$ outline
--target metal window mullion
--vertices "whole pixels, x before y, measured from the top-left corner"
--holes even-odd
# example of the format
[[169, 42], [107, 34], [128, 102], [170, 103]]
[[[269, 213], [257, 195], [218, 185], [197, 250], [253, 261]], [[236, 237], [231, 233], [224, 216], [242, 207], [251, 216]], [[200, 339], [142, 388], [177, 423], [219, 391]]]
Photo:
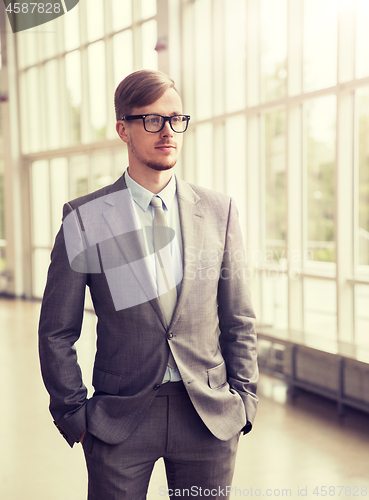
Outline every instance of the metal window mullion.
[[44, 125], [48, 123], [47, 117], [47, 113], [45, 103], [45, 98], [40, 99], [42, 95], [47, 98], [46, 71], [46, 63], [36, 65], [39, 89], [38, 93], [39, 101], [39, 105], [40, 113], [38, 118], [39, 122], [39, 139], [38, 144], [39, 150], [48, 150], [48, 141], [49, 135], [47, 126]]
[[[287, 64], [288, 69], [286, 94], [287, 98], [286, 107], [286, 134], [285, 138], [286, 150], [286, 177], [287, 195], [286, 214], [288, 262], [288, 325], [289, 329], [301, 331], [303, 327], [303, 283], [301, 275], [303, 264], [302, 224], [303, 220], [302, 192], [303, 188], [302, 151], [302, 105], [297, 101], [291, 100], [291, 96], [301, 95], [302, 90], [303, 46], [302, 34], [303, 18], [303, 0], [289, 0], [287, 5], [288, 13]], [[296, 251], [299, 259], [296, 263], [292, 258]]]
[[260, 314], [262, 302], [262, 289], [259, 278], [255, 270], [259, 266], [260, 244], [260, 227], [261, 227], [259, 206], [260, 200], [260, 181], [259, 170], [256, 166], [260, 164], [259, 127], [259, 116], [253, 116], [247, 118], [247, 180], [246, 178], [247, 188], [246, 196], [247, 202], [247, 246], [248, 264], [251, 268], [252, 272], [252, 276], [250, 280], [250, 288], [253, 298], [255, 308], [260, 319]]
[[[305, 250], [308, 250], [308, 218], [307, 195], [307, 181], [308, 177], [307, 172], [308, 167], [307, 162], [307, 134], [306, 115], [306, 111], [304, 107], [304, 102], [301, 105], [301, 189], [300, 193], [301, 199], [301, 245], [302, 253], [301, 257], [302, 261], [302, 272], [304, 273], [306, 266]], [[302, 274], [301, 294], [302, 308], [302, 331], [305, 326], [305, 299], [304, 274]]]
[[[224, 168], [224, 128], [220, 124], [217, 126], [213, 124], [212, 129], [212, 154], [214, 166], [212, 173], [212, 189], [219, 189], [224, 192], [224, 184], [221, 186], [222, 178], [219, 183], [219, 173], [223, 178], [222, 171]], [[216, 93], [217, 89], [215, 83], [217, 81], [216, 74], [217, 65], [219, 54], [216, 48], [220, 48], [217, 44], [217, 38], [218, 26], [217, 22], [219, 17], [218, 7], [219, 7], [217, 0], [212, 0], [211, 5], [211, 11], [210, 15], [212, 20], [211, 27], [211, 48], [212, 52], [211, 56], [212, 66], [211, 64], [212, 84], [212, 89], [211, 116], [214, 116], [215, 111]], [[220, 86], [224, 88], [224, 72], [223, 72], [220, 84]]]
[[113, 39], [114, 38], [110, 37], [105, 40], [104, 50], [105, 48], [106, 82], [106, 92], [105, 96], [107, 113], [106, 136], [107, 139], [111, 138], [115, 138], [116, 131], [115, 127], [116, 121], [115, 113], [113, 103], [113, 99], [115, 90], [114, 85], [114, 66], [113, 43]]
[[88, 75], [89, 71], [88, 62], [88, 58], [87, 45], [81, 51], [81, 85], [82, 89], [81, 96], [81, 143], [87, 143], [91, 142], [92, 134], [91, 126], [90, 107], [90, 99], [89, 80]]
[[34, 205], [33, 201], [34, 197], [33, 189], [32, 174], [33, 176], [32, 167], [32, 162], [28, 163], [24, 162], [24, 165], [28, 174], [28, 183], [30, 187], [29, 206], [29, 230], [30, 254], [30, 264], [29, 269], [31, 285], [31, 296], [34, 297], [35, 270], [34, 268], [35, 260], [35, 252], [37, 249], [34, 242]]
[[88, 65], [88, 52], [87, 52], [89, 44], [87, 44], [87, 16], [85, 11], [86, 7], [85, 3], [83, 2], [78, 5], [80, 5], [79, 25], [80, 23], [80, 37], [81, 45], [80, 49], [81, 71], [81, 143], [87, 143], [91, 142], [92, 136], [90, 113], [90, 94], [89, 90]]
[[[258, 198], [259, 224], [259, 248], [261, 249], [262, 257], [261, 265], [264, 266], [264, 262], [266, 258], [266, 243], [267, 239], [266, 228], [266, 219], [267, 215], [266, 204], [266, 176], [265, 169], [266, 171], [265, 148], [265, 134], [266, 124], [265, 126], [266, 113], [258, 115], [258, 135], [259, 155], [258, 153], [259, 161], [259, 194]], [[264, 273], [261, 279], [260, 288], [263, 295], [265, 291], [266, 276]], [[261, 306], [261, 316], [264, 323], [265, 321], [265, 300], [261, 300], [260, 304]], [[274, 318], [274, 309], [273, 307], [272, 314]]]
[[247, 97], [246, 106], [249, 107], [260, 103], [260, 24], [260, 4], [259, 0], [248, 0], [247, 5], [247, 13], [246, 17], [247, 29], [247, 76], [246, 87]]
[[359, 239], [358, 235], [359, 219], [359, 127], [358, 120], [357, 97], [356, 91], [353, 95], [354, 102], [353, 107], [353, 183], [353, 199], [352, 203], [353, 217], [353, 223], [352, 234], [354, 245], [352, 258], [353, 270], [353, 274], [357, 275], [357, 267], [359, 264]]
[[49, 218], [49, 222], [50, 238], [49, 243], [50, 251], [53, 243], [52, 239], [53, 237], [53, 220], [52, 199], [52, 180], [51, 175], [52, 177], [51, 164], [51, 160], [49, 160], [48, 163], [48, 173], [49, 195], [48, 199], [49, 203], [49, 214], [50, 214]]
[[193, 125], [195, 117], [193, 115], [196, 108], [195, 95], [195, 74], [194, 70], [195, 52], [195, 47], [194, 40], [195, 36], [194, 31], [194, 8], [193, 4], [181, 2], [182, 33], [182, 38], [181, 42], [182, 52], [182, 63], [183, 69], [181, 72], [181, 78], [182, 96], [186, 109], [191, 109], [192, 119], [192, 123], [190, 122]]
[[167, 47], [165, 50], [158, 50], [158, 69], [166, 74], [170, 75], [170, 69], [169, 46], [169, 22], [170, 2], [167, 0], [157, 0], [157, 15], [151, 19], [156, 19], [157, 25], [157, 39], [160, 43], [165, 42]]
[[88, 182], [87, 189], [88, 193], [91, 193], [92, 191], [93, 180], [92, 161], [92, 156], [93, 150], [89, 150], [91, 151], [87, 154], [87, 178]]
[[[194, 28], [194, 7], [193, 3], [189, 3], [181, 2], [182, 33], [182, 65], [183, 65], [181, 85], [183, 91], [182, 94], [184, 104], [186, 110], [191, 110], [192, 119], [196, 108], [195, 89], [195, 73], [194, 69], [195, 59], [195, 45], [194, 41], [195, 37]], [[196, 122], [191, 121], [190, 125], [192, 133], [190, 138], [187, 133], [186, 142], [186, 146], [183, 157], [183, 173], [184, 179], [190, 182], [194, 182], [196, 177], [195, 170], [196, 128]]]
[[140, 19], [141, 21], [141, 1], [132, 0], [132, 27], [133, 49], [133, 67], [135, 71], [142, 69], [143, 60], [142, 41], [142, 33]]
[[227, 186], [225, 179], [226, 162], [225, 139], [225, 130], [224, 123], [220, 123], [213, 126], [213, 160], [214, 164], [213, 173], [213, 188], [217, 191], [226, 192]]
[[288, 25], [287, 45], [287, 84], [286, 93], [287, 97], [298, 95], [301, 95], [302, 91], [303, 65], [303, 41], [302, 37], [303, 27], [303, 18], [302, 14], [303, 10], [303, 0], [288, 0], [287, 10], [288, 8], [287, 27]]
[[84, 154], [88, 154], [91, 149], [96, 150], [100, 150], [105, 149], [110, 147], [119, 148], [122, 144], [121, 140], [117, 138], [113, 140], [102, 140], [94, 143], [90, 143], [78, 144], [63, 148], [52, 150], [44, 151], [23, 155], [23, 158], [28, 161], [36, 161], [42, 159], [50, 159], [64, 157], [69, 157]]
[[[346, 81], [350, 81], [354, 79], [355, 71], [355, 21], [356, 7], [355, 2], [348, 2], [345, 0], [341, 0], [339, 5], [338, 18], [337, 54], [337, 81], [338, 83]], [[349, 28], [348, 36], [346, 37], [347, 31], [342, 28], [348, 24]]]
[[30, 266], [29, 254], [23, 240], [24, 231], [29, 232], [29, 226], [22, 228], [25, 222], [22, 216], [22, 174], [21, 165], [22, 161], [21, 150], [21, 134], [28, 129], [21, 129], [21, 111], [19, 107], [19, 78], [17, 58], [17, 38], [12, 32], [5, 29], [6, 18], [3, 4], [0, 8], [0, 27], [2, 47], [3, 65], [1, 72], [1, 78], [2, 92], [9, 92], [9, 99], [1, 104], [3, 125], [2, 132], [4, 149], [3, 153], [4, 167], [4, 199], [6, 239], [7, 243], [6, 254], [7, 267], [13, 274], [8, 293], [20, 296], [25, 293], [24, 272], [24, 266]]
[[[357, 267], [359, 263], [359, 239], [358, 235], [359, 219], [359, 138], [358, 114], [357, 105], [357, 96], [355, 92], [353, 94], [353, 158], [352, 181], [352, 239], [353, 243], [352, 260], [353, 277], [357, 275]], [[354, 342], [356, 337], [356, 328], [357, 324], [356, 319], [356, 285], [358, 282], [349, 278], [349, 282], [352, 287], [352, 304], [353, 326], [353, 336]]]
[[213, 47], [212, 59], [212, 117], [216, 114], [220, 114], [224, 115], [225, 111], [226, 94], [225, 81], [225, 63], [224, 59], [225, 51], [225, 42], [226, 38], [225, 33], [226, 26], [225, 19], [224, 3], [220, 0], [213, 0], [212, 9], [212, 49]]
[[[180, 95], [183, 95], [183, 88], [181, 84], [181, 78], [183, 62], [181, 55], [181, 45], [183, 37], [181, 13], [180, 9], [182, 4], [181, 0], [171, 0], [168, 4], [168, 46], [169, 74], [174, 80]], [[158, 13], [159, 11], [159, 5], [158, 7]]]
[[[287, 237], [288, 259], [288, 302], [289, 328], [295, 330], [302, 330], [303, 301], [302, 292], [302, 279], [301, 275], [303, 262], [302, 231], [302, 204], [301, 200], [302, 184], [302, 158], [301, 154], [302, 134], [302, 113], [301, 106], [287, 106], [286, 117], [286, 150], [287, 194]], [[300, 257], [296, 263], [292, 256], [296, 254]]]
[[351, 239], [346, 236], [353, 233], [353, 178], [351, 168], [353, 161], [353, 127], [354, 123], [353, 114], [353, 97], [351, 92], [337, 94], [337, 125], [336, 148], [335, 205], [335, 214], [336, 272], [337, 329], [337, 336], [338, 340], [349, 342], [353, 341], [353, 322], [352, 289], [347, 278], [352, 275], [352, 259], [353, 247]]
[[58, 58], [58, 66], [60, 78], [59, 77], [59, 82], [61, 82], [59, 89], [60, 91], [60, 102], [59, 106], [60, 118], [60, 132], [61, 136], [60, 147], [65, 147], [72, 142], [71, 132], [68, 126], [68, 119], [67, 115], [69, 108], [68, 106], [66, 78], [66, 67], [65, 56]]
[[259, 205], [260, 201], [260, 183], [259, 170], [256, 166], [260, 164], [259, 123], [259, 113], [248, 113], [247, 107], [259, 105], [260, 71], [260, 7], [259, 0], [247, 0], [247, 10], [246, 15], [247, 31], [246, 54], [246, 127], [247, 134], [246, 141], [246, 198], [247, 202], [246, 213], [247, 229], [246, 236], [247, 246], [246, 250], [248, 265], [251, 269], [249, 284], [257, 317], [262, 321], [261, 308], [263, 301], [261, 283], [256, 269], [258, 264], [260, 249], [260, 229], [261, 225]]
[[112, 17], [112, 2], [104, 2], [104, 30], [105, 32], [104, 41], [106, 73], [106, 94], [105, 96], [107, 113], [106, 138], [115, 138], [116, 131], [115, 126], [116, 121], [113, 103], [113, 98], [115, 89], [114, 86], [114, 61], [113, 38], [111, 34], [113, 30]]
[[106, 116], [107, 121], [106, 128], [106, 138], [115, 138], [115, 126], [116, 120], [113, 103], [113, 98], [115, 90], [114, 85], [114, 60], [113, 37], [107, 34], [112, 32], [112, 2], [104, 2], [104, 41], [105, 59], [106, 91], [105, 98], [107, 111]]

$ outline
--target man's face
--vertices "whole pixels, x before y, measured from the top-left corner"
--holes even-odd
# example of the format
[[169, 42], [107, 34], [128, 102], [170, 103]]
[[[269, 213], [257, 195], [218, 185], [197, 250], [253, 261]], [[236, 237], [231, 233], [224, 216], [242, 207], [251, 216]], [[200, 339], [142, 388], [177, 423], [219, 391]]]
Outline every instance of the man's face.
[[[161, 171], [173, 168], [177, 161], [182, 146], [183, 138], [183, 134], [173, 132], [168, 121], [160, 132], [153, 133], [147, 132], [144, 128], [142, 118], [137, 120], [118, 122], [117, 129], [119, 135], [123, 141], [127, 143], [129, 154], [129, 164], [133, 169], [137, 166]], [[182, 102], [177, 92], [173, 89], [168, 89], [157, 101], [150, 105], [133, 109], [130, 115], [159, 114], [165, 116], [169, 116], [182, 114]]]

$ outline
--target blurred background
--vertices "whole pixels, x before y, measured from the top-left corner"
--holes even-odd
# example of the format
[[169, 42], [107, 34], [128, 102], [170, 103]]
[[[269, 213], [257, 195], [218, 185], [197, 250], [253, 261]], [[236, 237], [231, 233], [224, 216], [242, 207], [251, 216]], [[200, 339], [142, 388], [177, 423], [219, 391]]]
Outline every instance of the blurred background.
[[[52, 429], [37, 363], [36, 336], [39, 303], [44, 289], [51, 248], [61, 222], [62, 203], [113, 182], [128, 167], [127, 151], [116, 135], [113, 97], [116, 86], [130, 72], [145, 68], [162, 70], [173, 78], [183, 99], [184, 112], [192, 116], [176, 172], [184, 180], [232, 195], [238, 207], [248, 266], [248, 279], [258, 320], [260, 367], [263, 373], [261, 394], [272, 413], [264, 413], [266, 429], [273, 425], [273, 412], [283, 411], [278, 420], [288, 441], [279, 444], [278, 451], [294, 442], [288, 420], [300, 403], [300, 428], [308, 431], [312, 417], [324, 437], [331, 426], [338, 426], [334, 441], [345, 447], [331, 452], [333, 463], [345, 463], [344, 475], [338, 466], [337, 476], [327, 476], [337, 483], [369, 485], [369, 475], [359, 469], [369, 459], [368, 448], [348, 448], [352, 429], [364, 429], [351, 443], [368, 443], [369, 374], [369, 0], [81, 0], [70, 12], [45, 24], [13, 34], [4, 7], [0, 2], [0, 343], [1, 379], [4, 386], [22, 374], [33, 389], [20, 383], [9, 392], [9, 402], [14, 394], [23, 395], [7, 405], [5, 428], [18, 435], [15, 416], [31, 419], [19, 413], [25, 397], [34, 422], [42, 422], [61, 457], [70, 452]], [[25, 496], [13, 461], [9, 460], [0, 485], [11, 499], [40, 499], [43, 476], [34, 471]], [[57, 466], [50, 466], [55, 455], [41, 457], [36, 468], [41, 474], [47, 462], [52, 472], [46, 500], [85, 497], [62, 489], [73, 483], [68, 476], [59, 493], [53, 489]], [[88, 380], [94, 351], [93, 325], [82, 338], [81, 364]], [[299, 479], [301, 488], [318, 476], [326, 470], [319, 460], [311, 458], [316, 468]], [[254, 456], [262, 453], [256, 427], [249, 437]], [[298, 476], [292, 450], [285, 477]], [[259, 464], [249, 464], [258, 480], [267, 479]], [[266, 447], [281, 434], [264, 434]], [[270, 456], [269, 474], [280, 458]], [[346, 452], [350, 454], [352, 473], [348, 473]], [[319, 442], [311, 457], [321, 456]], [[35, 393], [40, 394], [37, 408], [33, 405]], [[244, 485], [253, 485], [245, 471]], [[314, 412], [305, 423], [307, 407]], [[246, 444], [243, 459], [250, 460]], [[75, 480], [84, 487], [85, 476]], [[33, 446], [27, 430], [30, 455]], [[241, 457], [239, 477], [244, 477]], [[9, 451], [15, 443], [8, 436]], [[92, 307], [86, 296], [86, 311]]]

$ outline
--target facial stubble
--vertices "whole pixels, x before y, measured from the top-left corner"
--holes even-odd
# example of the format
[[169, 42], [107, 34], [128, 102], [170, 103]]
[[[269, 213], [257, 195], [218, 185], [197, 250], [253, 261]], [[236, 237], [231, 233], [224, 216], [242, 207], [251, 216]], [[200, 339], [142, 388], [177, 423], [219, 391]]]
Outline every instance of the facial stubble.
[[176, 164], [177, 163], [177, 159], [176, 159], [171, 163], [168, 165], [164, 165], [157, 161], [148, 160], [142, 157], [138, 153], [133, 142], [132, 138], [131, 138], [127, 145], [130, 147], [132, 153], [139, 161], [143, 163], [148, 167], [154, 170], [159, 171], [164, 171], [172, 169]]

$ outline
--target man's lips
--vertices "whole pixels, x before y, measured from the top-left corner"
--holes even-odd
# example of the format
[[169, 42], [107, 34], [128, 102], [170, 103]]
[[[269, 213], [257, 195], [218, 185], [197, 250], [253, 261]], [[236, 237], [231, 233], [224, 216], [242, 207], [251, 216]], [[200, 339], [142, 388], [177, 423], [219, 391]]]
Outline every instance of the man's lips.
[[176, 148], [176, 146], [171, 144], [160, 144], [156, 146], [155, 149], [159, 149], [165, 151], [169, 151]]

